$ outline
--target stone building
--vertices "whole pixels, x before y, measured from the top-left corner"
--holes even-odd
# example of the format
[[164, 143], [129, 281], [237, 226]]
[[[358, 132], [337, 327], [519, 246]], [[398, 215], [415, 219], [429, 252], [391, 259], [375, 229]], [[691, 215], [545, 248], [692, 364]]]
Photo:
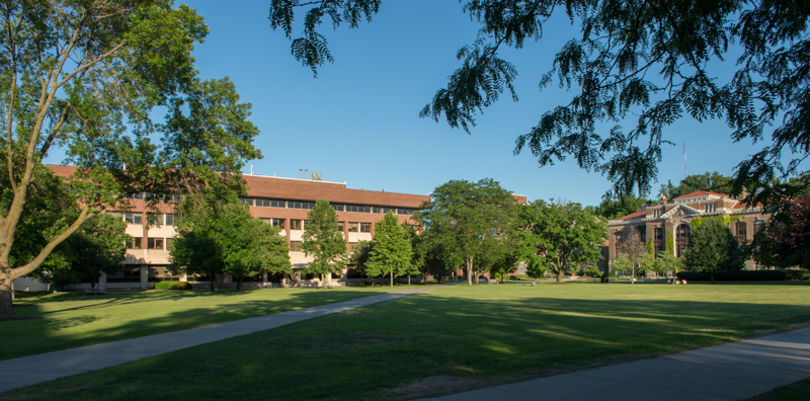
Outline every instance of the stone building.
[[[657, 204], [644, 206], [641, 210], [623, 217], [609, 221], [609, 261], [613, 261], [621, 250], [623, 240], [631, 229], [639, 230], [643, 241], [652, 242], [657, 255], [665, 251], [666, 241], [671, 241], [676, 256], [680, 257], [688, 245], [692, 224], [696, 218], [717, 217], [728, 217], [730, 229], [741, 244], [750, 243], [756, 232], [764, 228], [768, 218], [763, 213], [762, 207], [747, 207], [739, 200], [729, 195], [704, 191], [699, 191], [680, 196], [670, 201], [662, 194]], [[746, 264], [746, 269], [754, 270], [758, 267], [750, 259]]]

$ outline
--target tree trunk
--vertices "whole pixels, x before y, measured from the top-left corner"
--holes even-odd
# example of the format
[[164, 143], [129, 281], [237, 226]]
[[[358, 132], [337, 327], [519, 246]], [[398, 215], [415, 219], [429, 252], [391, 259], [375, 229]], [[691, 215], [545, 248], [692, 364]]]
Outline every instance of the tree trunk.
[[14, 317], [13, 308], [13, 300], [11, 284], [12, 283], [11, 276], [7, 274], [2, 274], [0, 277], [0, 318], [7, 318]]
[[325, 289], [329, 289], [330, 287], [331, 276], [331, 272], [328, 272], [323, 274], [324, 288]]
[[468, 257], [466, 260], [467, 273], [467, 277], [468, 285], [472, 286], [473, 285], [472, 280], [472, 276], [473, 272], [472, 268], [473, 262], [473, 257]]
[[411, 284], [411, 276], [409, 273], [408, 278], [408, 286], [412, 285]]
[[714, 272], [710, 273], [711, 280], [711, 284], [712, 284], [716, 283], [714, 281], [714, 273], [712, 273]]
[[394, 286], [393, 279], [394, 275], [393, 274], [393, 270], [390, 274], [390, 287], [393, 287]]
[[475, 278], [475, 283], [478, 284], [479, 284], [479, 274], [478, 272], [474, 272]]
[[242, 288], [242, 283], [243, 279], [244, 278], [240, 277], [238, 278], [237, 279], [237, 284], [236, 291], [240, 291]]
[[216, 274], [211, 274], [210, 277], [211, 291], [214, 292], [218, 292], [218, 290], [216, 284]]
[[563, 269], [559, 269], [556, 275], [556, 281], [557, 283], [561, 283], [564, 275], [564, 271]]

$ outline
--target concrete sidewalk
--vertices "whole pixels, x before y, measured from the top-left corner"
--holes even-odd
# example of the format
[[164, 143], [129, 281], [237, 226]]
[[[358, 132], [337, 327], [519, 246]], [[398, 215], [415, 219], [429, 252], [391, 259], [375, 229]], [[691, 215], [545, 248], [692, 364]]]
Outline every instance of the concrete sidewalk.
[[787, 332], [645, 360], [608, 366], [523, 382], [471, 391], [432, 399], [445, 401], [508, 400], [645, 400], [656, 401], [679, 400], [738, 400], [752, 397], [778, 387], [810, 377], [810, 328]]
[[16, 388], [34, 384], [58, 378], [113, 366], [141, 358], [152, 356], [241, 335], [274, 328], [284, 325], [403, 297], [412, 294], [441, 287], [433, 286], [415, 289], [411, 289], [292, 311], [160, 334], [81, 347], [31, 356], [0, 361], [0, 393]]

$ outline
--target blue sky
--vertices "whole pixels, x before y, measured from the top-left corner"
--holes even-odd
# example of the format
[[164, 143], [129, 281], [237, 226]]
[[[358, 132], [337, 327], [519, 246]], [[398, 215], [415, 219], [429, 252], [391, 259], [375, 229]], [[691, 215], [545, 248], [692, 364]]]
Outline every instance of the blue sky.
[[[457, 50], [475, 39], [477, 28], [456, 0], [386, 0], [371, 24], [364, 23], [357, 29], [323, 27], [336, 62], [320, 67], [318, 78], [291, 57], [288, 40], [281, 31], [273, 31], [267, 18], [270, 0], [250, 1], [199, 0], [187, 2], [202, 15], [212, 31], [204, 43], [195, 48], [196, 65], [203, 78], [231, 77], [244, 102], [252, 103], [252, 121], [262, 132], [255, 143], [265, 158], [249, 162], [256, 174], [298, 177], [299, 169], [320, 170], [325, 181], [346, 181], [349, 187], [428, 195], [435, 187], [451, 179], [476, 180], [490, 176], [510, 191], [536, 199], [562, 198], [588, 205], [597, 204], [611, 184], [601, 175], [580, 170], [572, 160], [541, 168], [527, 151], [515, 157], [512, 153], [517, 136], [528, 132], [545, 111], [569, 100], [572, 95], [554, 85], [540, 92], [537, 85], [542, 74], [550, 69], [553, 56], [563, 43], [577, 33], [565, 18], [551, 20], [545, 27], [544, 38], [519, 50], [506, 50], [501, 56], [514, 63], [519, 71], [517, 90], [521, 101], [513, 102], [507, 95], [477, 118], [478, 124], [469, 135], [442, 122], [418, 118], [418, 113], [459, 64], [455, 57]], [[679, 123], [667, 130], [666, 137], [679, 145], [665, 148], [658, 181], [676, 183], [684, 177], [683, 141], [687, 141], [689, 174], [717, 171], [730, 176], [737, 163], [763, 146], [730, 142], [728, 128], [720, 121], [698, 123], [690, 120]], [[718, 67], [719, 75], [726, 75], [728, 68]], [[659, 185], [654, 183], [652, 197], [656, 197]]]

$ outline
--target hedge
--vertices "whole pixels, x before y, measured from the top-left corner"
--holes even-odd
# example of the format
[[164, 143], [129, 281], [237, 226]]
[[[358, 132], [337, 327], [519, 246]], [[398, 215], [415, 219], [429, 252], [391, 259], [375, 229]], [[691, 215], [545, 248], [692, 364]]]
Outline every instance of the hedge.
[[[810, 273], [806, 270], [757, 270], [753, 271], [745, 270], [734, 272], [719, 272], [714, 274], [714, 281], [779, 281], [802, 280], [810, 279]], [[711, 281], [711, 276], [709, 273], [684, 271], [677, 273], [677, 278], [689, 281]]]
[[192, 290], [192, 284], [187, 282], [175, 281], [164, 281], [160, 282], [155, 282], [155, 289], [160, 290]]

